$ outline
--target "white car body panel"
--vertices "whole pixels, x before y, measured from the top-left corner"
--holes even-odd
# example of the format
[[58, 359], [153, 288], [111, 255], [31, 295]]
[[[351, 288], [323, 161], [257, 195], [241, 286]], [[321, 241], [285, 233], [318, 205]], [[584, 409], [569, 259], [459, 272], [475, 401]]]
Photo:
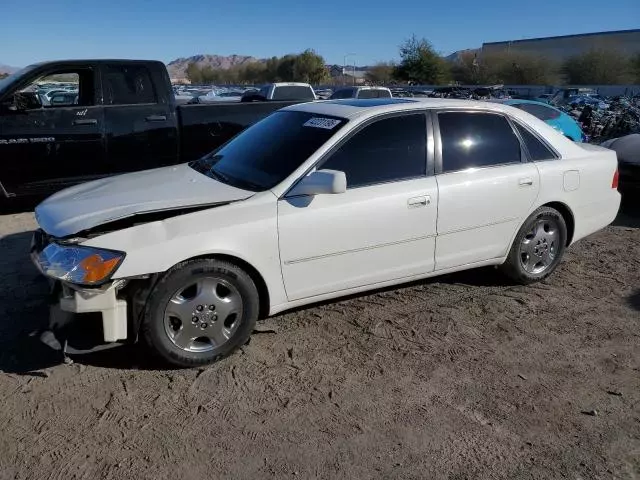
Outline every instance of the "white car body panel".
[[252, 196], [253, 192], [239, 189], [216, 181], [195, 171], [186, 164], [110, 177], [74, 186], [56, 193], [37, 206], [35, 214], [40, 226], [50, 234], [59, 237], [65, 237], [101, 224], [139, 214], [200, 205], [206, 205], [240, 200]]
[[192, 258], [214, 254], [235, 257], [254, 267], [264, 279], [272, 301], [281, 303], [286, 301], [279, 260], [277, 222], [277, 199], [268, 190], [244, 201], [200, 211], [109, 233], [86, 241], [83, 245], [107, 248], [126, 252], [127, 256], [115, 274], [114, 279], [133, 277], [165, 271], [177, 264]]
[[[261, 277], [269, 293], [269, 314], [318, 301], [473, 267], [503, 263], [519, 227], [536, 208], [550, 203], [571, 212], [573, 230], [572, 243], [608, 225], [616, 217], [621, 197], [611, 183], [617, 164], [615, 152], [573, 143], [542, 121], [521, 110], [500, 104], [442, 99], [395, 100], [389, 103], [365, 108], [353, 101], [324, 101], [294, 105], [285, 109], [346, 118], [350, 121], [337, 134], [270, 191], [254, 193], [223, 185], [194, 171], [176, 170], [181, 180], [164, 189], [163, 208], [189, 203], [189, 193], [195, 198], [230, 203], [108, 233], [83, 241], [84, 245], [126, 252], [126, 257], [112, 278], [123, 279], [164, 272], [182, 261], [203, 256], [227, 256], [247, 265]], [[351, 189], [341, 194], [286, 198], [286, 194], [297, 181], [313, 169], [320, 158], [361, 123], [387, 113], [433, 109], [497, 111], [527, 125], [553, 147], [561, 159], [469, 170]], [[39, 224], [51, 235], [73, 235], [73, 229], [100, 224], [114, 205], [127, 208], [126, 214], [133, 215], [158, 206], [159, 198], [149, 201], [145, 193], [156, 171], [140, 172], [138, 197], [116, 200], [124, 192], [115, 187], [91, 194], [91, 189], [69, 190], [46, 201], [37, 210]], [[408, 200], [426, 198], [429, 203], [413, 205]], [[73, 203], [97, 201], [90, 209]], [[187, 180], [201, 175], [203, 183]], [[91, 221], [91, 208], [100, 213]]]
[[439, 195], [438, 208], [438, 237], [436, 241], [436, 269], [440, 270], [474, 262], [505, 256], [510, 246], [511, 237], [531, 211], [539, 190], [539, 175], [535, 163], [517, 164], [459, 171], [437, 175]]
[[434, 176], [352, 189], [343, 194], [284, 198], [278, 202], [278, 226], [283, 277], [289, 299], [293, 300], [433, 271], [437, 212], [437, 186]]

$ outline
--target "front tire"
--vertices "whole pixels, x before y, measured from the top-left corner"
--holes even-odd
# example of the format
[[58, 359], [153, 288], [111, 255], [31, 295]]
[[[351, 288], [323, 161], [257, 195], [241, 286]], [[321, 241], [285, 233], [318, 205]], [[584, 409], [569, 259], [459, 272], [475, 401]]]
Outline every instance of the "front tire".
[[548, 207], [540, 207], [529, 216], [520, 229], [514, 240], [506, 261], [502, 266], [503, 272], [514, 281], [521, 284], [529, 284], [540, 281], [548, 277], [557, 267], [560, 262], [566, 248], [567, 234], [566, 222], [561, 214], [555, 209]]
[[232, 263], [211, 259], [185, 261], [170, 270], [159, 280], [148, 300], [142, 330], [144, 341], [164, 360], [178, 367], [191, 367], [209, 364], [229, 354], [237, 347], [246, 343], [255, 325], [259, 311], [259, 298], [257, 289], [252, 279], [244, 270]]

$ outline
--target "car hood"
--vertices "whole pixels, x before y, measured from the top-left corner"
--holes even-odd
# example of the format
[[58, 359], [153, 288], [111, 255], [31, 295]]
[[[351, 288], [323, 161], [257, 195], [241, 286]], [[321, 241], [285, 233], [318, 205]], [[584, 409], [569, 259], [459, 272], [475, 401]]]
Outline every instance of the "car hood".
[[194, 170], [186, 164], [110, 177], [75, 186], [54, 194], [36, 207], [35, 214], [40, 227], [47, 233], [56, 237], [65, 237], [110, 222], [140, 214], [181, 209], [188, 207], [215, 205], [245, 199], [252, 196], [254, 192], [236, 188], [210, 178]]

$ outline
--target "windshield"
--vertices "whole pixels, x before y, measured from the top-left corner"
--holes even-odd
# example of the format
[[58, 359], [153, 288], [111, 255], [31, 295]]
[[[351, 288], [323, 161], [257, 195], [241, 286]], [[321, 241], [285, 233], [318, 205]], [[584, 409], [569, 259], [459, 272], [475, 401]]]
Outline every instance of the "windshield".
[[39, 65], [31, 65], [20, 70], [0, 80], [0, 96], [3, 94], [5, 89], [17, 79], [37, 67]]
[[347, 123], [345, 119], [329, 116], [297, 111], [279, 111], [258, 122], [234, 138], [218, 150], [189, 165], [197, 171], [215, 179], [243, 189], [258, 191], [268, 190], [281, 182], [287, 177]]

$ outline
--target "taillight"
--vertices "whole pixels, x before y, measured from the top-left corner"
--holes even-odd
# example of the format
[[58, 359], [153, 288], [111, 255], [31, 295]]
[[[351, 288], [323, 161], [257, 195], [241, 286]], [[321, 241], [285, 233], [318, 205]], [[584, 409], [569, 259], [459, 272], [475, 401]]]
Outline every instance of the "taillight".
[[619, 171], [617, 167], [613, 177], [611, 189], [616, 189], [618, 188], [619, 180]]

